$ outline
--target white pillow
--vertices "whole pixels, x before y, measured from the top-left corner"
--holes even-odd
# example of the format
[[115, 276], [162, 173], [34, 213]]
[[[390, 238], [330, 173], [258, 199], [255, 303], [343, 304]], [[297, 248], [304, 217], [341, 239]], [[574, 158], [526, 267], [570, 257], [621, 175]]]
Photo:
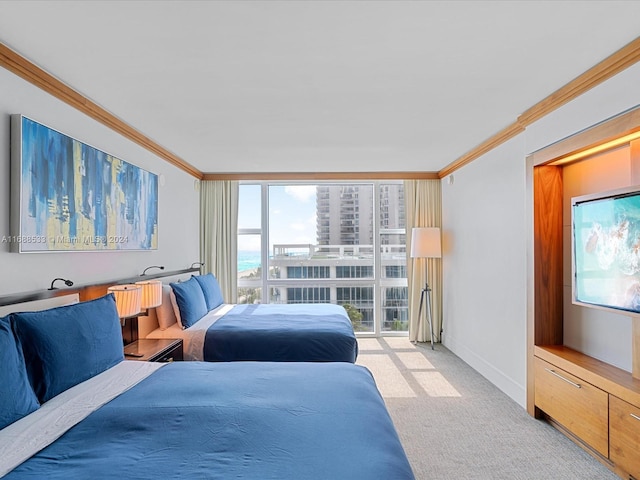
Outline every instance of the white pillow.
[[176, 298], [172, 288], [170, 286], [170, 298], [174, 317], [181, 328], [185, 328], [182, 325], [179, 306], [178, 306]]
[[165, 330], [178, 321], [177, 320], [174, 304], [175, 304], [175, 296], [170, 285], [162, 285], [162, 304], [156, 308], [156, 314], [160, 330]]

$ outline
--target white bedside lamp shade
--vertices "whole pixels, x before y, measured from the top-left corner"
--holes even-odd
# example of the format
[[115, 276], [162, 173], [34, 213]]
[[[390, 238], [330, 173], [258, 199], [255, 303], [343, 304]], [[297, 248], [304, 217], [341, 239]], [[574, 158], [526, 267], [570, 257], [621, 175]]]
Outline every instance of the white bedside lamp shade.
[[441, 258], [441, 242], [440, 227], [417, 227], [412, 229], [411, 258]]
[[142, 287], [138, 285], [129, 284], [125, 285], [116, 285], [108, 288], [108, 292], [114, 294], [116, 302], [116, 307], [118, 312], [118, 316], [122, 319], [136, 315], [140, 313], [141, 309], [142, 291]]
[[142, 287], [141, 309], [147, 309], [156, 307], [162, 304], [162, 282], [158, 280], [151, 280], [149, 281], [143, 281], [137, 282], [134, 284]]

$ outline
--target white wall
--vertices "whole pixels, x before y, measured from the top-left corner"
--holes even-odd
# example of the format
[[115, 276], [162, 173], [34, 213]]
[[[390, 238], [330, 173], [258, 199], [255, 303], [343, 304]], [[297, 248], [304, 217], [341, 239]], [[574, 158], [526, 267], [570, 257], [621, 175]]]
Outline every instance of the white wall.
[[525, 254], [526, 236], [524, 187], [525, 183], [524, 144], [521, 136], [502, 145], [482, 158], [455, 172], [453, 185], [444, 178], [442, 187], [443, 207], [443, 314], [444, 344], [501, 389], [521, 404], [525, 403], [526, 341], [526, 261]]
[[159, 245], [157, 250], [141, 252], [90, 252], [21, 254], [10, 252], [10, 244], [0, 242], [0, 295], [48, 288], [54, 277], [69, 278], [78, 285], [107, 280], [136, 276], [148, 265], [164, 265], [167, 270], [184, 269], [199, 260], [199, 192], [194, 189], [194, 178], [140, 147], [0, 67], [0, 238], [10, 235], [10, 114], [22, 114], [135, 165], [165, 177], [165, 186], [159, 186]]
[[[444, 344], [525, 408], [526, 404], [526, 264], [527, 246], [525, 160], [527, 154], [640, 104], [640, 63], [628, 69], [531, 125], [525, 132], [454, 173], [453, 186], [443, 179], [443, 234], [445, 239], [443, 308]], [[623, 367], [631, 366], [630, 351], [626, 347], [617, 353], [601, 347], [630, 343], [626, 319], [622, 318], [620, 324], [610, 328], [611, 317], [589, 313], [589, 320], [578, 327], [569, 320], [565, 329], [570, 341], [580, 342], [584, 352]], [[574, 331], [580, 331], [580, 339], [569, 338]], [[597, 342], [588, 341], [599, 337]]]

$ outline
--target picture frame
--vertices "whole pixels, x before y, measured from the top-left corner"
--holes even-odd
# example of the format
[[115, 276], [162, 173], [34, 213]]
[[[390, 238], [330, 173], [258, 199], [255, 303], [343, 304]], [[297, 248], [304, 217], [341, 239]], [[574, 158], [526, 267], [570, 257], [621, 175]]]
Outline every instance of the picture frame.
[[11, 115], [11, 235], [0, 238], [1, 243], [11, 243], [11, 252], [26, 253], [46, 253], [55, 252], [156, 250], [158, 246], [158, 176], [94, 147], [20, 114]]

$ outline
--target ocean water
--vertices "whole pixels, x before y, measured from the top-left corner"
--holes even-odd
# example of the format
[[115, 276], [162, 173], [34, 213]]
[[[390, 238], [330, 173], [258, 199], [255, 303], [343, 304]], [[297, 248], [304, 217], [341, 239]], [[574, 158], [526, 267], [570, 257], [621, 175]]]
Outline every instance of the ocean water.
[[258, 251], [238, 251], [238, 272], [255, 269], [261, 266], [261, 253]]

